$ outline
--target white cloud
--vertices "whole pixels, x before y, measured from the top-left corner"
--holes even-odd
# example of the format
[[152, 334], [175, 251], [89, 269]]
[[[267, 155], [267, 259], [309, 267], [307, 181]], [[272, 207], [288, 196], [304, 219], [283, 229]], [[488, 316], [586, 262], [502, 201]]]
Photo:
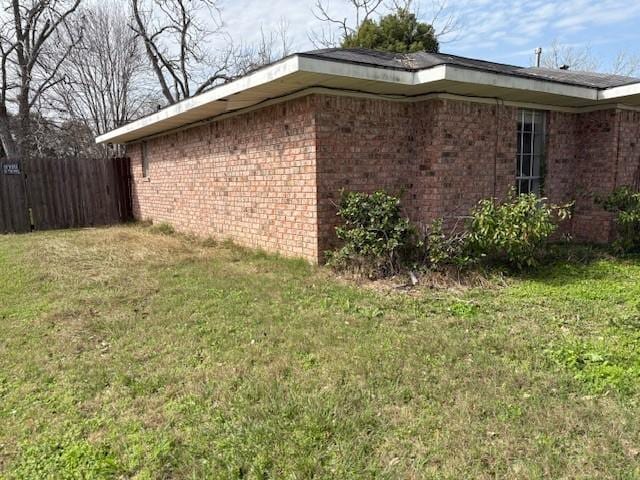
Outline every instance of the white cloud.
[[[443, 50], [453, 53], [491, 57], [495, 59], [512, 57], [529, 46], [531, 50], [537, 46], [547, 44], [556, 37], [565, 42], [579, 43], [586, 40], [597, 41], [617, 35], [620, 40], [629, 36], [630, 30], [638, 40], [638, 34], [632, 23], [640, 18], [640, 0], [565, 0], [561, 1], [543, 0], [514, 1], [508, 0], [449, 0], [449, 8], [458, 13], [464, 26], [457, 39], [443, 45]], [[262, 25], [267, 30], [275, 27], [282, 17], [290, 23], [290, 31], [296, 50], [304, 50], [313, 48], [308, 38], [308, 32], [322, 25], [311, 13], [315, 0], [222, 0], [224, 17], [227, 28], [236, 40], [254, 41]], [[350, 11], [345, 0], [328, 0], [330, 11], [339, 17], [348, 16]], [[428, 20], [430, 0], [423, 0], [420, 10]], [[606, 29], [610, 30], [610, 35], [603, 34]], [[482, 50], [488, 51], [484, 56]]]

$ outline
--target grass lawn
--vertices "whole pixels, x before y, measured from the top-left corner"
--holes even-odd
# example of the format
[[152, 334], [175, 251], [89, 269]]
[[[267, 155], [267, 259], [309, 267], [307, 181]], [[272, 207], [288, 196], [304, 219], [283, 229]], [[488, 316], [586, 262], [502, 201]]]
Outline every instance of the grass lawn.
[[222, 245], [158, 233], [149, 228], [129, 227], [0, 237], [0, 477], [9, 479], [182, 478], [337, 478], [640, 478], [640, 259], [594, 261], [585, 265], [557, 264], [528, 277], [508, 280], [505, 286], [481, 289], [415, 291], [410, 294], [355, 287], [307, 264]]

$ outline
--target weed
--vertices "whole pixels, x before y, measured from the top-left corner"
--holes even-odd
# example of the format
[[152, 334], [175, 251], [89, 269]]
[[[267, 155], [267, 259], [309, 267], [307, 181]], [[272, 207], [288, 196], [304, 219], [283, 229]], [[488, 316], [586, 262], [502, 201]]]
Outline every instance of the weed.
[[157, 223], [159, 224], [154, 224], [148, 228], [154, 233], [165, 235], [171, 235], [175, 234], [175, 230], [173, 226], [167, 223]]

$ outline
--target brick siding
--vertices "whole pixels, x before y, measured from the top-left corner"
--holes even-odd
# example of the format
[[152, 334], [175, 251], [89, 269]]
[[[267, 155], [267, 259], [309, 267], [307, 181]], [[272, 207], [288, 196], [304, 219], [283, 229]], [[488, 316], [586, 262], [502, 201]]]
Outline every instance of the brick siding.
[[310, 98], [306, 97], [266, 108], [247, 114], [169, 134], [148, 141], [149, 172], [147, 180], [142, 177], [142, 144], [130, 146], [129, 154], [132, 159], [134, 207], [135, 218], [169, 223], [180, 231], [220, 239], [230, 239], [242, 245], [310, 259], [317, 259], [317, 241], [315, 149], [315, 121]]
[[[169, 223], [182, 231], [222, 239], [229, 238], [241, 244], [318, 261], [326, 250], [335, 246], [336, 204], [342, 189], [371, 192], [380, 188], [401, 195], [406, 214], [422, 228], [440, 216], [453, 228], [479, 199], [495, 196], [502, 198], [515, 184], [517, 108], [500, 104], [437, 99], [412, 103], [370, 98], [315, 94], [148, 140], [149, 179], [142, 179], [140, 144], [129, 147], [134, 173], [134, 209], [137, 218]], [[595, 203], [595, 197], [605, 195], [618, 185], [640, 182], [640, 113], [613, 109], [580, 114], [549, 112], [547, 116], [547, 149], [545, 195], [555, 202], [576, 201], [576, 215], [561, 230], [580, 240], [607, 242], [612, 238], [611, 217]]]

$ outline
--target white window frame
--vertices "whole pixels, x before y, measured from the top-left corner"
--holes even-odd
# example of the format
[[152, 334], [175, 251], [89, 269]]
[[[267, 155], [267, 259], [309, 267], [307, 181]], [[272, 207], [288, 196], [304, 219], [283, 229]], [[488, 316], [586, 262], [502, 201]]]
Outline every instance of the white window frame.
[[[518, 109], [518, 114], [516, 168], [516, 190], [518, 194], [529, 193], [534, 193], [537, 195], [542, 195], [544, 184], [546, 153], [547, 131], [547, 112], [542, 110], [522, 109]], [[530, 133], [530, 149], [528, 153], [525, 153], [525, 138]], [[526, 131], [524, 127], [527, 116], [530, 116], [531, 131]], [[524, 171], [526, 164], [525, 160], [528, 156], [528, 171]], [[537, 126], [542, 126], [541, 131], [536, 129]], [[538, 123], [537, 119], [542, 119]], [[536, 142], [537, 138], [541, 141]], [[538, 168], [536, 172], [536, 164]]]

